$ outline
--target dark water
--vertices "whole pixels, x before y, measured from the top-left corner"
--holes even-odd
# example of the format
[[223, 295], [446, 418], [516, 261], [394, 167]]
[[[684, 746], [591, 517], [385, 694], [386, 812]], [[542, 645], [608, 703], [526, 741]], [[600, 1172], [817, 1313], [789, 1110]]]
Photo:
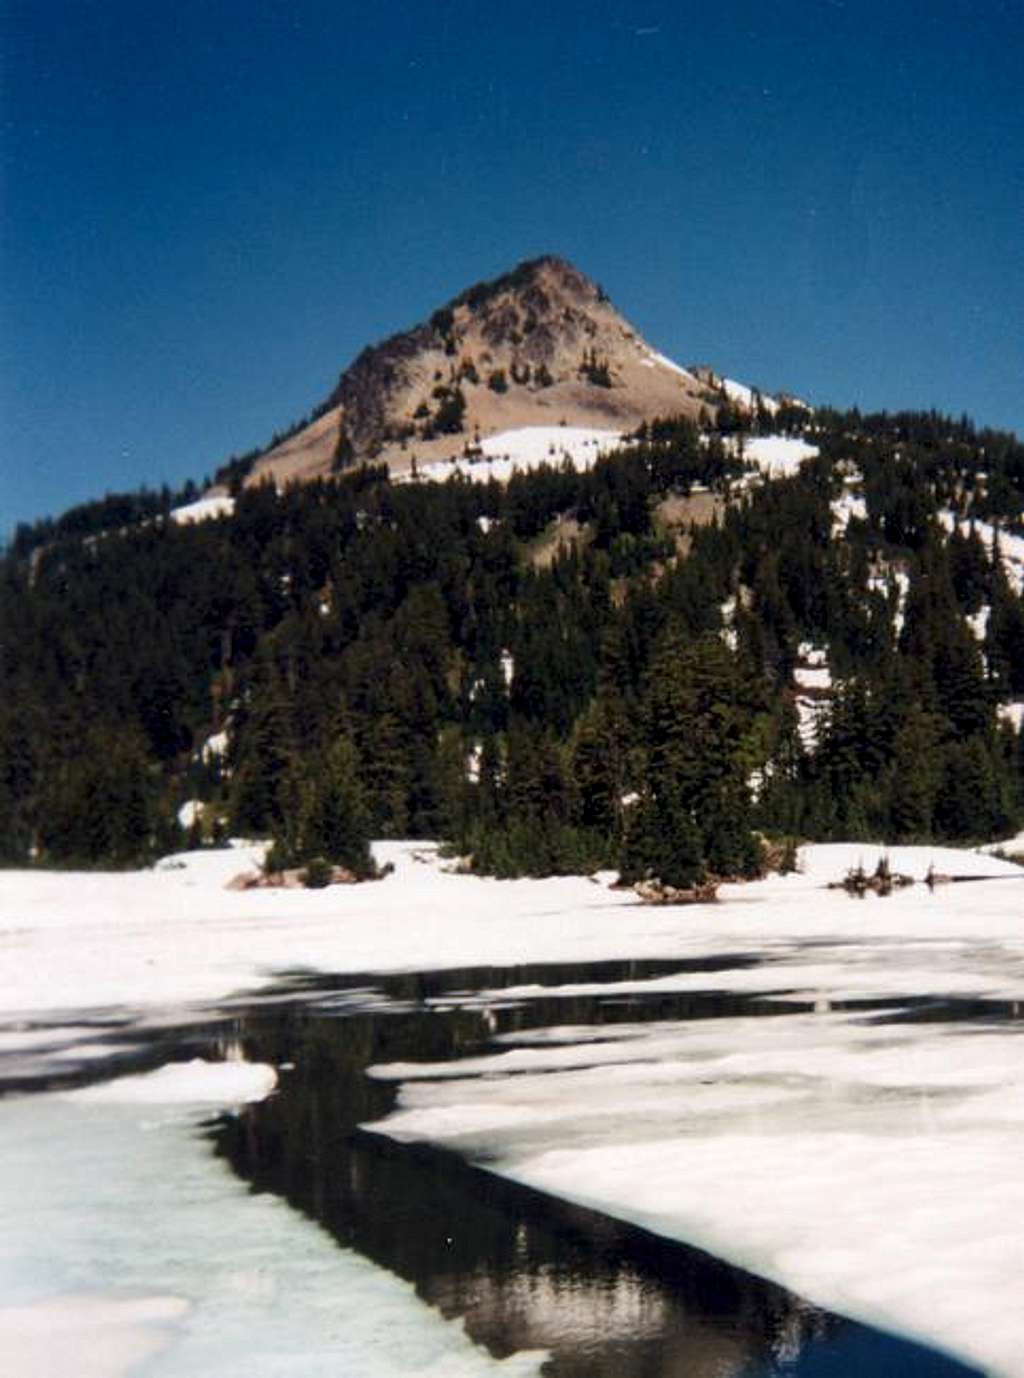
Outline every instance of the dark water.
[[[368, 1065], [400, 1061], [446, 1062], [480, 1054], [499, 1036], [540, 1028], [760, 1015], [767, 1019], [811, 1008], [808, 1003], [715, 992], [715, 972], [753, 964], [754, 958], [741, 954], [712, 962], [610, 962], [336, 978], [291, 975], [274, 996], [205, 1023], [143, 1034], [113, 1020], [81, 1037], [110, 1047], [103, 1077], [179, 1059], [239, 1055], [282, 1068], [276, 1096], [207, 1127], [215, 1149], [254, 1190], [274, 1192], [320, 1223], [339, 1241], [413, 1284], [419, 1295], [449, 1318], [461, 1318], [470, 1336], [499, 1358], [527, 1348], [550, 1351], [545, 1373], [554, 1378], [966, 1378], [975, 1371], [939, 1354], [818, 1309], [783, 1289], [695, 1250], [504, 1180], [480, 1165], [423, 1145], [402, 1145], [358, 1126], [383, 1118], [395, 1104], [396, 1085], [365, 1076]], [[863, 1019], [947, 1019], [981, 1024], [1019, 1017], [1019, 1008], [978, 1001], [906, 1001], [895, 1017], [891, 1000], [850, 1002]], [[96, 1079], [95, 1062], [76, 1062], [71, 1039], [64, 1069], [8, 1068], [0, 1089], [38, 1089]], [[709, 989], [694, 993], [600, 991], [585, 994], [557, 987], [641, 981], [680, 971], [702, 971]]]
[[[641, 980], [683, 969], [680, 963], [640, 962], [421, 973], [353, 982], [301, 981], [303, 1000], [253, 1012], [236, 1028], [250, 1058], [295, 1065], [283, 1074], [280, 1094], [215, 1127], [217, 1148], [254, 1189], [275, 1192], [326, 1227], [339, 1241], [414, 1284], [419, 1295], [449, 1318], [461, 1317], [470, 1336], [500, 1358], [521, 1349], [546, 1349], [552, 1354], [545, 1371], [553, 1378], [749, 1378], [786, 1374], [801, 1378], [952, 1378], [972, 1370], [933, 1352], [832, 1315], [771, 1284], [692, 1249], [514, 1184], [447, 1152], [401, 1144], [357, 1127], [387, 1115], [398, 1091], [394, 1084], [366, 1078], [366, 1066], [397, 1061], [447, 1061], [482, 1053], [496, 1036], [555, 1025], [612, 1025], [623, 1022], [707, 1019], [756, 1014], [769, 1018], [808, 1006], [718, 993], [572, 994], [556, 986]], [[713, 987], [715, 971], [749, 962], [743, 958], [699, 965]], [[531, 985], [541, 989], [503, 998], [502, 992]], [[881, 1002], [862, 1002], [866, 1017]]]

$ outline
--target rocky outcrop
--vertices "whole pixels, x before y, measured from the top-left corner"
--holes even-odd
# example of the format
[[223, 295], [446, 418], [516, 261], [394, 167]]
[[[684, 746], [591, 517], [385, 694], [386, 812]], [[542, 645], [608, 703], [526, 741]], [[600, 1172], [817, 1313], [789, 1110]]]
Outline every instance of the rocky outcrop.
[[664, 884], [660, 880], [651, 879], [638, 882], [633, 887], [640, 899], [647, 905], [684, 905], [709, 903], [717, 901], [718, 879], [709, 879], [687, 888], [679, 888]]

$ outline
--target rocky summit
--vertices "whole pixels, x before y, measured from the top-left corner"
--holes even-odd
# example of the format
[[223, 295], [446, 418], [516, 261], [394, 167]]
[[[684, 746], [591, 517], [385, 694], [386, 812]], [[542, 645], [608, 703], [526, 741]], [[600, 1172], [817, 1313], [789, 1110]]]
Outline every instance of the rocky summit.
[[385, 462], [393, 474], [469, 452], [488, 436], [529, 426], [587, 426], [621, 433], [657, 416], [699, 416], [702, 408], [712, 413], [722, 396], [708, 372], [689, 372], [657, 352], [613, 306], [603, 290], [564, 259], [547, 256], [525, 262], [505, 275], [469, 288], [432, 314], [429, 320], [361, 351], [311, 421], [263, 454], [250, 469], [249, 483], [271, 478], [280, 483], [318, 477], [363, 461]]

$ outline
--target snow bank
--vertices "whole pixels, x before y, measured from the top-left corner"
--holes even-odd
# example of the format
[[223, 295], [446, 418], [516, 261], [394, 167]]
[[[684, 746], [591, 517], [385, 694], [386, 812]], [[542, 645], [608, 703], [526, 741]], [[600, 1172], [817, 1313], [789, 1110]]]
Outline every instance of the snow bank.
[[204, 807], [203, 802], [197, 799], [190, 799], [183, 802], [177, 812], [177, 818], [181, 827], [188, 830], [197, 824], [202, 816]]
[[205, 740], [200, 749], [200, 758], [204, 764], [209, 764], [224, 757], [229, 749], [229, 732], [225, 729], [211, 735]]
[[33, 1378], [61, 1378], [71, 1370], [79, 1378], [106, 1378], [126, 1374], [157, 1353], [171, 1340], [170, 1323], [179, 1321], [189, 1309], [182, 1298], [158, 1296], [128, 1299], [84, 1293], [61, 1296], [23, 1306], [0, 1305], [0, 1356], [5, 1372]]
[[986, 637], [988, 624], [991, 613], [990, 605], [983, 605], [977, 613], [966, 615], [965, 621], [977, 640], [983, 642]]
[[492, 478], [505, 483], [515, 472], [525, 472], [545, 464], [559, 466], [567, 457], [576, 469], [589, 469], [600, 455], [618, 447], [624, 440], [623, 433], [605, 429], [553, 425], [524, 427], [491, 435], [480, 441], [480, 457], [468, 458], [460, 454], [419, 468], [419, 476], [425, 480], [443, 481], [457, 473], [484, 483]]
[[169, 514], [170, 519], [177, 524], [187, 525], [232, 515], [235, 507], [235, 499], [226, 495], [202, 498], [171, 510]]
[[826, 666], [828, 657], [827, 648], [817, 646], [811, 642], [801, 642], [798, 648], [798, 656], [801, 661], [808, 666], [818, 668]]
[[895, 590], [896, 598], [896, 605], [893, 617], [893, 628], [897, 636], [902, 632], [905, 620], [905, 611], [910, 582], [909, 577], [904, 570], [890, 569], [872, 575], [868, 580], [868, 590], [879, 593], [888, 599]]
[[797, 685], [803, 689], [822, 692], [832, 689], [832, 681], [831, 674], [827, 666], [797, 666], [794, 670], [794, 679]]
[[[860, 861], [870, 870], [884, 851], [895, 868], [923, 877], [931, 864], [939, 872], [1019, 873], [1010, 863], [955, 849], [834, 844], [803, 849], [804, 874], [722, 889], [725, 902], [701, 912], [646, 908], [629, 892], [611, 891], [583, 877], [501, 882], [445, 872], [431, 843], [383, 843], [374, 848], [379, 860], [395, 864], [395, 873], [381, 882], [319, 890], [227, 890], [230, 879], [261, 866], [264, 846], [240, 843], [230, 848], [180, 853], [149, 871], [122, 873], [0, 872], [0, 1008], [10, 1019], [42, 1011], [127, 1007], [172, 1008], [215, 1000], [274, 981], [277, 971], [303, 968], [338, 972], [652, 956], [743, 950], [748, 945], [862, 939], [867, 923], [872, 939], [1006, 943], [1016, 953], [1024, 944], [1018, 889], [1009, 884], [910, 890], [876, 903], [858, 904], [821, 888]], [[962, 964], [981, 990], [1024, 998], [1024, 962], [1006, 960], [993, 967]], [[935, 989], [940, 993], [947, 973], [938, 971]]]

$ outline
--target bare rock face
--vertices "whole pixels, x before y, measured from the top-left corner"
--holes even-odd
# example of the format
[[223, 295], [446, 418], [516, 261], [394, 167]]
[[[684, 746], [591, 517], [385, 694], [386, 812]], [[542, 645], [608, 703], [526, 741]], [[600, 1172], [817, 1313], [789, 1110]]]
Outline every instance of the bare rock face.
[[490, 435], [527, 426], [563, 424], [626, 431], [655, 416], [696, 415], [714, 401], [704, 382], [657, 354], [613, 307], [603, 290], [565, 260], [548, 256], [526, 262], [501, 277], [469, 288], [416, 327], [363, 350], [344, 373], [315, 421], [257, 460], [249, 482], [272, 478], [279, 482], [316, 477], [368, 460], [387, 463], [394, 473], [410, 469], [414, 458], [427, 463], [456, 453]]

